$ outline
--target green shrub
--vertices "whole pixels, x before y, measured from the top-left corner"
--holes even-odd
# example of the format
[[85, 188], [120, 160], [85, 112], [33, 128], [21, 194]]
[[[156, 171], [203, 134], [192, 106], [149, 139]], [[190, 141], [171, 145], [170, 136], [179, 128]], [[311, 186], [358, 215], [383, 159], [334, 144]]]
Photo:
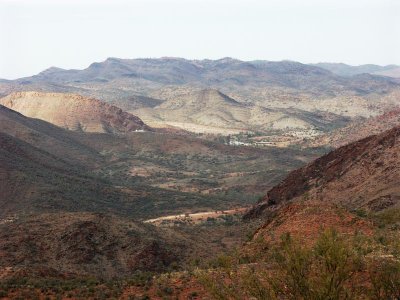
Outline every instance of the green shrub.
[[365, 209], [357, 209], [352, 212], [357, 215], [359, 217], [364, 218], [368, 216], [368, 215]]
[[369, 272], [372, 285], [371, 294], [371, 299], [384, 299], [393, 300], [400, 299], [400, 263], [398, 260], [390, 259], [382, 259], [379, 261], [374, 262], [373, 267], [371, 267]]
[[[311, 299], [312, 289], [309, 279], [311, 270], [312, 259], [312, 252], [308, 249], [302, 246], [297, 242], [293, 240], [289, 234], [284, 234], [281, 239], [281, 243], [278, 247], [274, 249], [273, 258], [277, 266], [278, 274], [270, 279], [271, 286], [277, 295], [282, 294], [286, 294], [286, 297], [293, 299]], [[283, 293], [286, 285], [287, 287], [287, 292]]]
[[350, 240], [340, 236], [335, 230], [326, 230], [320, 234], [314, 246], [307, 246], [287, 234], [283, 235], [279, 244], [272, 247], [268, 246], [262, 247], [267, 253], [262, 258], [258, 256], [258, 263], [237, 265], [244, 260], [232, 258], [223, 260], [228, 261], [232, 264], [222, 264], [222, 268], [210, 272], [205, 271], [199, 272], [198, 277], [205, 287], [215, 299], [244, 299], [253, 297], [260, 300], [267, 299], [299, 299], [316, 300], [329, 299], [333, 300], [350, 299], [365, 294], [365, 289], [357, 285], [355, 281], [355, 274], [359, 274], [365, 268], [364, 250], [359, 239]]
[[[387, 209], [381, 212], [377, 213], [373, 215], [373, 219], [377, 225], [381, 228], [390, 227], [396, 227], [400, 222], [400, 209], [398, 208], [390, 208], [392, 209]], [[397, 226], [397, 230], [398, 229], [400, 228]]]

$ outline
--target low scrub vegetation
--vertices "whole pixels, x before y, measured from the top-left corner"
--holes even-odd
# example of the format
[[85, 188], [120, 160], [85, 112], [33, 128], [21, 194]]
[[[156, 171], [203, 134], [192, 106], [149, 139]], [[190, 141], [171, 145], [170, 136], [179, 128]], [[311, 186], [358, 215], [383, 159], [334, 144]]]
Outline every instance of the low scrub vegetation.
[[247, 256], [245, 260], [241, 255], [220, 257], [219, 264], [215, 269], [204, 271], [199, 271], [197, 275], [200, 281], [212, 296], [216, 299], [313, 299], [317, 300], [321, 299], [400, 299], [400, 264], [399, 257], [394, 255], [377, 254], [369, 239], [361, 235], [356, 235], [350, 238], [342, 236], [333, 229], [322, 231], [314, 245], [306, 245], [288, 234], [283, 235], [279, 243], [275, 245], [262, 245], [265, 250], [261, 258], [258, 252], [257, 263]]

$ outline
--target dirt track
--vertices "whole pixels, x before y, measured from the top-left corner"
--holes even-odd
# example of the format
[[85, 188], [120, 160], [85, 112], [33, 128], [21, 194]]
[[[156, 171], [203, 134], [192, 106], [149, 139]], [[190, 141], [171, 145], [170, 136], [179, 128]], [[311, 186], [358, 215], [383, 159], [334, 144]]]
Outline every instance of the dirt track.
[[144, 221], [146, 223], [151, 223], [156, 225], [161, 223], [162, 221], [166, 221], [171, 220], [169, 221], [180, 220], [186, 220], [190, 219], [191, 221], [196, 222], [204, 220], [206, 218], [213, 218], [218, 217], [224, 215], [228, 215], [239, 214], [243, 213], [249, 209], [249, 207], [243, 207], [241, 208], [233, 209], [229, 210], [225, 210], [211, 211], [194, 213], [190, 213], [174, 215], [165, 216]]

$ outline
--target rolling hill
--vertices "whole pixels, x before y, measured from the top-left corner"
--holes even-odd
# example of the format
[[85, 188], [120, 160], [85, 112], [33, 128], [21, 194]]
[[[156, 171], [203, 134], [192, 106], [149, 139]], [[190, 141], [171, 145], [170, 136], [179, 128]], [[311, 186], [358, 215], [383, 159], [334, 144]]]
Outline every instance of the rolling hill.
[[319, 112], [311, 113], [294, 109], [268, 109], [262, 106], [250, 103], [245, 103], [237, 101], [217, 90], [213, 89], [188, 90], [180, 89], [180, 93], [173, 96], [159, 105], [152, 108], [145, 108], [132, 111], [132, 113], [138, 116], [151, 126], [158, 127], [172, 126], [195, 132], [218, 133], [236, 133], [250, 131], [293, 130], [308, 130], [312, 129], [323, 130], [330, 126], [335, 126], [347, 121], [344, 117], [329, 113], [324, 117]]

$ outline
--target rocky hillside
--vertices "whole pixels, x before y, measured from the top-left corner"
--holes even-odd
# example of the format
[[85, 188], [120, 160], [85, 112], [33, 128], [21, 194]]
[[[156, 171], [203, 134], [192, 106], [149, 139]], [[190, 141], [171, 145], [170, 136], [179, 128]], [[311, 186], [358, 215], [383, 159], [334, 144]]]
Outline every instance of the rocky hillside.
[[29, 117], [41, 119], [61, 127], [71, 130], [89, 132], [123, 133], [133, 131], [140, 129], [148, 129], [148, 127], [137, 117], [125, 112], [118, 108], [94, 99], [72, 94], [31, 92], [20, 92], [13, 93], [4, 98], [0, 99], [0, 104], [19, 112]]
[[391, 207], [396, 207], [400, 205], [400, 191], [399, 187], [400, 177], [399, 167], [400, 161], [398, 154], [400, 146], [400, 127], [396, 127], [381, 134], [369, 137], [344, 146], [325, 155], [304, 167], [291, 172], [282, 182], [270, 190], [264, 198], [249, 212], [248, 216], [261, 214], [288, 202], [303, 199], [312, 199], [339, 204], [349, 209], [361, 209], [379, 211]]
[[138, 271], [159, 271], [167, 269], [172, 262], [179, 263], [186, 255], [179, 250], [188, 242], [171, 231], [166, 229], [160, 229], [142, 223], [109, 215], [79, 212], [77, 213], [58, 213], [34, 215], [22, 218], [11, 218], [0, 223], [0, 270], [11, 267], [10, 271], [21, 276], [35, 276], [68, 278], [74, 276], [95, 276], [106, 278], [123, 277]]
[[268, 218], [264, 224], [257, 229], [253, 237], [253, 242], [261, 237], [268, 242], [278, 242], [283, 235], [288, 233], [293, 237], [300, 239], [303, 243], [310, 244], [315, 241], [320, 233], [325, 229], [334, 228], [342, 234], [352, 235], [357, 232], [369, 235], [373, 232], [373, 224], [360, 218], [354, 214], [334, 204], [321, 201], [295, 201], [281, 207], [272, 218]]

